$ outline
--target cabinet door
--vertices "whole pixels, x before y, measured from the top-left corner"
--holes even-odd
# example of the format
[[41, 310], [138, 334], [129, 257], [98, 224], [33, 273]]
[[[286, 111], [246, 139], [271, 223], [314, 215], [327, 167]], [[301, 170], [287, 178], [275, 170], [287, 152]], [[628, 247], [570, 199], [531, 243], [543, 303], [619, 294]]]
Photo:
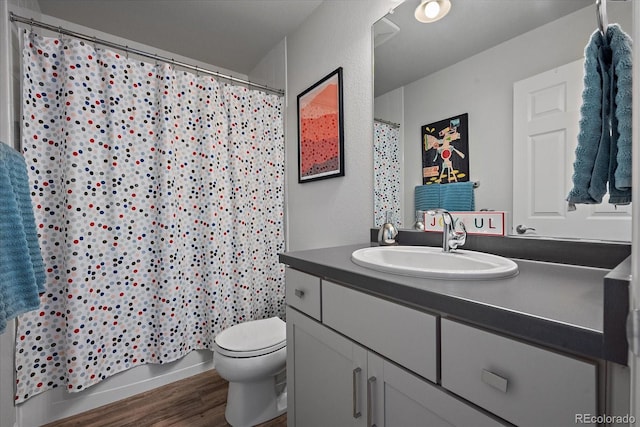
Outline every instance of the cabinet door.
[[367, 365], [366, 350], [308, 317], [287, 306], [287, 329], [288, 426], [308, 427], [345, 426], [365, 426], [366, 418], [366, 402], [364, 394]]
[[445, 392], [428, 382], [369, 351], [367, 363], [368, 368], [366, 398], [369, 405], [366, 414], [368, 426], [386, 427], [425, 426], [435, 427], [442, 426], [495, 426], [506, 425]]

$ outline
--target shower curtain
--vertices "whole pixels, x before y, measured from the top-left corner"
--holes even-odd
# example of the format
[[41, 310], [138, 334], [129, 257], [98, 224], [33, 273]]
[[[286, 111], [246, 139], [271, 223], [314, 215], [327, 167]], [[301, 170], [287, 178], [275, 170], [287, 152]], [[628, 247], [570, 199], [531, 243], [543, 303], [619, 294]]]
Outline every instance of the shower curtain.
[[141, 364], [172, 362], [193, 350], [211, 348], [213, 337], [222, 329], [242, 321], [284, 314], [284, 271], [276, 256], [283, 250], [284, 146], [281, 98], [175, 69], [167, 64], [149, 64], [78, 40], [42, 37], [27, 31], [23, 41], [23, 105], [22, 144], [29, 171], [36, 222], [47, 275], [46, 293], [42, 295], [40, 309], [19, 317], [16, 355], [17, 403], [50, 388], [64, 387], [71, 392], [80, 391], [116, 373]]
[[401, 191], [400, 172], [399, 135], [399, 128], [383, 122], [374, 121], [374, 214], [375, 226], [379, 227], [385, 223], [386, 217], [386, 212], [391, 212], [393, 223], [398, 227], [402, 226], [400, 191]]

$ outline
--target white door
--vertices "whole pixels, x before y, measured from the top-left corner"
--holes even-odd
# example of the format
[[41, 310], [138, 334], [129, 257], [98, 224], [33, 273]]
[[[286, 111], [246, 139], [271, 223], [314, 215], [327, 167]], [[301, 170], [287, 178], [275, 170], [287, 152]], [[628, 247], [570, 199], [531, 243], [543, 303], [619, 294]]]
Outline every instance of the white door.
[[573, 162], [575, 158], [583, 83], [583, 59], [514, 83], [514, 118], [513, 207], [512, 234], [519, 235], [517, 228], [532, 228], [525, 235], [606, 240], [631, 241], [631, 206], [615, 206], [608, 204], [607, 195], [601, 205], [578, 205], [576, 211], [568, 212], [566, 198], [572, 187]]

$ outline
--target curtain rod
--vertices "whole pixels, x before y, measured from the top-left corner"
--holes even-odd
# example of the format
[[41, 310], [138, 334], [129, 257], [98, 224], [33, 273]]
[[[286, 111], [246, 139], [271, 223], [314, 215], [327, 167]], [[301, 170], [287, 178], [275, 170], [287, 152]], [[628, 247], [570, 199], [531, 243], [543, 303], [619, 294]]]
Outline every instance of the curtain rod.
[[400, 124], [385, 120], [376, 118], [374, 118], [374, 121], [386, 124], [395, 128], [400, 128], [401, 125]]
[[238, 78], [232, 76], [209, 70], [155, 54], [150, 53], [123, 45], [73, 31], [57, 26], [50, 25], [46, 23], [29, 18], [22, 17], [10, 12], [9, 20], [13, 22], [20, 22], [31, 26], [38, 27], [93, 43], [99, 44], [152, 59], [157, 60], [191, 70], [196, 72], [210, 75], [222, 78], [229, 81], [257, 88], [278, 95], [283, 96], [285, 92], [281, 89], [277, 89]]

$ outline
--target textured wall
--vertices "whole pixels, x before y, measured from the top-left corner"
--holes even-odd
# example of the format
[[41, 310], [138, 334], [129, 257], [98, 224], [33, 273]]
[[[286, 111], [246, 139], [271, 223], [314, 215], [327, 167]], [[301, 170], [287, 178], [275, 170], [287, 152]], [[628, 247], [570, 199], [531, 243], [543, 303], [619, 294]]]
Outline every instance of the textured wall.
[[[355, 0], [351, 1], [325, 1], [297, 31], [287, 37], [287, 120], [286, 124], [288, 229], [289, 250], [299, 250], [369, 241], [369, 229], [373, 221], [373, 156], [372, 152], [373, 130], [372, 122], [373, 112], [372, 44], [371, 27], [374, 22], [384, 16], [397, 1], [387, 0]], [[297, 164], [298, 160], [297, 115], [296, 107], [297, 95], [334, 70], [343, 66], [344, 113], [345, 176], [300, 184], [298, 180]]]

